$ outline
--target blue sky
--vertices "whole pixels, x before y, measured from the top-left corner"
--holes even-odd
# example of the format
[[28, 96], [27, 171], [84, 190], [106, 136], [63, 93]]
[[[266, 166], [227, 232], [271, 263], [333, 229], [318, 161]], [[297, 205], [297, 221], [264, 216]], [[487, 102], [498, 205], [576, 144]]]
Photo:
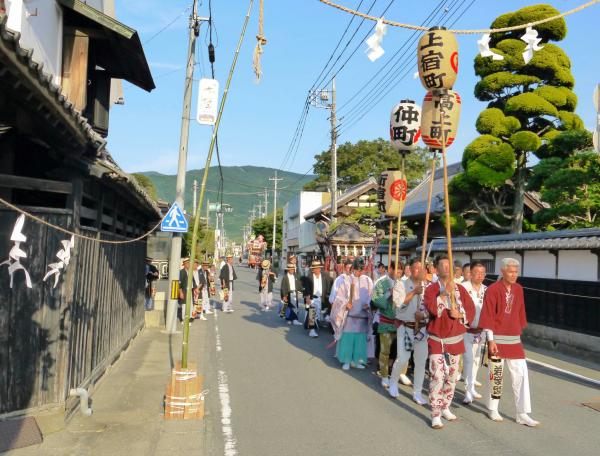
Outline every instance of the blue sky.
[[[219, 140], [223, 164], [280, 167], [294, 133], [308, 91], [326, 62], [351, 17], [314, 0], [265, 0], [265, 34], [268, 40], [262, 60], [264, 75], [260, 85], [255, 85], [251, 64], [257, 26], [258, 4], [256, 0], [222, 119]], [[109, 149], [119, 164], [128, 172], [152, 170], [170, 174], [176, 172], [187, 43], [187, 13], [182, 14], [192, 0], [116, 0], [118, 19], [139, 31], [157, 87], [150, 94], [124, 82], [125, 105], [112, 108], [109, 141]], [[418, 79], [414, 79], [416, 54], [412, 45], [407, 55], [410, 65], [393, 78], [390, 92], [376, 104], [377, 97], [369, 93], [370, 86], [347, 104], [355, 94], [412, 35], [408, 30], [389, 27], [383, 43], [385, 56], [373, 63], [366, 58], [364, 43], [337, 76], [339, 114], [342, 124], [340, 142], [387, 137], [390, 110], [398, 100], [408, 98], [421, 102], [424, 91]], [[594, 85], [600, 81], [600, 64], [594, 44], [599, 42], [600, 4], [567, 18], [568, 32], [566, 39], [558, 43], [571, 58], [579, 103], [577, 111], [589, 129], [593, 127], [596, 115], [591, 101]], [[448, 153], [450, 163], [460, 160], [464, 147], [477, 136], [473, 123], [485, 105], [474, 98], [473, 88], [478, 79], [473, 72], [473, 59], [476, 54], [478, 35], [459, 35], [460, 62], [458, 80], [454, 88], [462, 95], [463, 106], [458, 136]], [[213, 0], [213, 16], [216, 28], [216, 73], [222, 91], [248, 6], [248, 0]], [[296, 158], [286, 163], [285, 169], [305, 174], [311, 166], [315, 155], [329, 146], [328, 111], [311, 108]], [[508, 0], [501, 1], [476, 0], [454, 28], [486, 28], [499, 15], [536, 2]], [[419, 25], [441, 0], [396, 0], [384, 16], [390, 19]], [[210, 138], [210, 127], [199, 125], [192, 121], [187, 169], [196, 169], [204, 166]], [[198, 43], [198, 54], [201, 58], [196, 67], [195, 80], [209, 74], [205, 34], [207, 27], [204, 23]], [[471, 0], [446, 0], [446, 19], [455, 20]], [[365, 94], [364, 106], [374, 107], [350, 129], [352, 108]], [[365, 21], [336, 68], [342, 63], [367, 32], [373, 23]], [[551, 3], [561, 12], [569, 9], [584, 1], [555, 0]], [[380, 15], [391, 0], [377, 0], [373, 9], [374, 15]], [[150, 41], [146, 41], [179, 15], [178, 21]], [[203, 0], [199, 10], [201, 16], [208, 16], [208, 0]], [[360, 0], [338, 0], [351, 8]], [[367, 10], [374, 0], [364, 0], [362, 10]], [[359, 21], [355, 19], [350, 30], [354, 30]], [[195, 100], [191, 117], [195, 119]], [[196, 96], [197, 81], [194, 86], [194, 100]]]

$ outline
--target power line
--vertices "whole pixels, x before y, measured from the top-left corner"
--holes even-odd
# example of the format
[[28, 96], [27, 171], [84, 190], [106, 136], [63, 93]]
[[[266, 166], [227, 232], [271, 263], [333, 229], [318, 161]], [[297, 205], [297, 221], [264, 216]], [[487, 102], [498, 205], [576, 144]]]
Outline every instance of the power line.
[[178, 15], [171, 21], [158, 31], [149, 38], [143, 42], [144, 47], [146, 45], [172, 25], [178, 20], [192, 8], [191, 4], [190, 6], [187, 7]]
[[[397, 82], [396, 78], [397, 72], [402, 70], [408, 64], [412, 62], [414, 45], [418, 39], [419, 33], [414, 31], [407, 39], [394, 55], [388, 63], [393, 59], [395, 63], [381, 76], [373, 87], [365, 94], [360, 99], [352, 108], [346, 109], [346, 113], [340, 117], [342, 122], [345, 118], [347, 123], [349, 118], [359, 110], [365, 106], [365, 104], [371, 101], [375, 92], [380, 92], [390, 85], [390, 83]], [[434, 22], [440, 20], [436, 17], [442, 12], [442, 17], [455, 6], [458, 0], [454, 0], [451, 4], [443, 9], [439, 4], [422, 23], [427, 26]], [[356, 92], [354, 97], [365, 88], [370, 83], [367, 83]], [[349, 101], [343, 105], [345, 109], [349, 105]], [[344, 111], [341, 107], [340, 111]]]
[[[395, 88], [395, 84], [387, 83], [380, 90], [376, 100], [369, 104], [364, 105], [359, 109], [363, 110], [361, 114], [355, 113], [352, 117], [356, 118], [352, 122], [340, 131], [340, 135], [344, 132], [346, 132], [361, 120], [391, 92]], [[393, 75], [391, 79], [397, 82], [404, 79], [410, 72], [412, 66], [409, 61]], [[471, 1], [454, 21], [450, 25], [451, 28], [470, 8], [474, 4], [476, 0], [471, 0]], [[460, 8], [467, 0], [462, 0], [461, 5], [457, 9], [446, 21], [447, 22]], [[350, 123], [347, 118], [345, 123], [344, 121], [342, 125]], [[403, 70], [406, 70], [402, 76], [398, 77]], [[385, 89], [389, 87], [389, 90]]]

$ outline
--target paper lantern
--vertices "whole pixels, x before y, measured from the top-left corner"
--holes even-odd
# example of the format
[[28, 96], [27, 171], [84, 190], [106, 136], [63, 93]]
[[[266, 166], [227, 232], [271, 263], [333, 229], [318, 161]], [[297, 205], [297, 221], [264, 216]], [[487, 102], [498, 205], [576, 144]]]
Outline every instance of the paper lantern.
[[413, 150], [416, 146], [421, 135], [421, 109], [413, 100], [401, 100], [393, 109], [390, 116], [390, 141], [392, 146], [399, 152]]
[[452, 89], [456, 80], [458, 69], [458, 46], [456, 38], [453, 34], [442, 27], [435, 27], [427, 31], [420, 39], [417, 48], [418, 61], [417, 62], [420, 79], [422, 84], [427, 91], [442, 89]]
[[435, 94], [428, 92], [424, 99], [422, 110], [422, 135], [423, 141], [430, 149], [442, 150], [442, 137], [445, 138], [445, 147], [449, 147], [453, 143], [457, 133], [460, 115], [461, 103], [460, 95], [456, 92], [449, 90], [443, 93]]
[[405, 175], [399, 170], [388, 170], [381, 173], [378, 182], [377, 198], [379, 210], [387, 216], [394, 217], [398, 217], [401, 202], [405, 201], [407, 193], [407, 180]]

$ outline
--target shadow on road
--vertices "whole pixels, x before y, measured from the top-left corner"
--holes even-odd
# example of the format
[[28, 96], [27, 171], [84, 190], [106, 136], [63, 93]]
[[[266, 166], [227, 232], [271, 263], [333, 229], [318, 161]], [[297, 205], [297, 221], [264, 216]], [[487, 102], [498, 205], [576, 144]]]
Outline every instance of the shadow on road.
[[[370, 359], [367, 368], [363, 370], [352, 369], [346, 372], [341, 370], [341, 365], [334, 355], [335, 351], [335, 346], [327, 348], [333, 339], [329, 328], [321, 328], [318, 338], [308, 338], [308, 331], [299, 326], [288, 326], [275, 310], [268, 312], [263, 312], [257, 303], [245, 300], [239, 303], [253, 310], [252, 314], [242, 317], [253, 324], [259, 324], [283, 334], [285, 341], [295, 347], [306, 352], [310, 355], [308, 362], [315, 360], [319, 361], [329, 368], [339, 371], [339, 375], [348, 375], [358, 382], [376, 392], [392, 402], [405, 411], [418, 418], [428, 425], [430, 421], [429, 409], [425, 407], [420, 407], [412, 401], [412, 387], [403, 386], [400, 390], [401, 399], [393, 400], [380, 385], [380, 380], [376, 373], [378, 369], [378, 363], [376, 359]], [[462, 394], [459, 398], [462, 402]]]

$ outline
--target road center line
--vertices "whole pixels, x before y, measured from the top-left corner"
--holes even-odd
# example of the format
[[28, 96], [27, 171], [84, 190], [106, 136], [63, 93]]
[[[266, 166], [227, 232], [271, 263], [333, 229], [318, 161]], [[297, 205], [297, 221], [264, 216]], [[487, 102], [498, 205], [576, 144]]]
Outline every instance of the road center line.
[[[230, 399], [227, 375], [223, 369], [218, 369], [217, 378], [220, 403], [221, 403], [221, 418], [222, 432], [224, 440], [224, 456], [233, 456], [237, 455], [236, 440], [233, 431], [231, 420], [232, 411], [230, 403]], [[217, 311], [215, 308], [215, 339], [217, 355], [217, 364], [220, 368], [224, 364], [219, 354], [222, 350], [222, 345], [219, 332]]]

